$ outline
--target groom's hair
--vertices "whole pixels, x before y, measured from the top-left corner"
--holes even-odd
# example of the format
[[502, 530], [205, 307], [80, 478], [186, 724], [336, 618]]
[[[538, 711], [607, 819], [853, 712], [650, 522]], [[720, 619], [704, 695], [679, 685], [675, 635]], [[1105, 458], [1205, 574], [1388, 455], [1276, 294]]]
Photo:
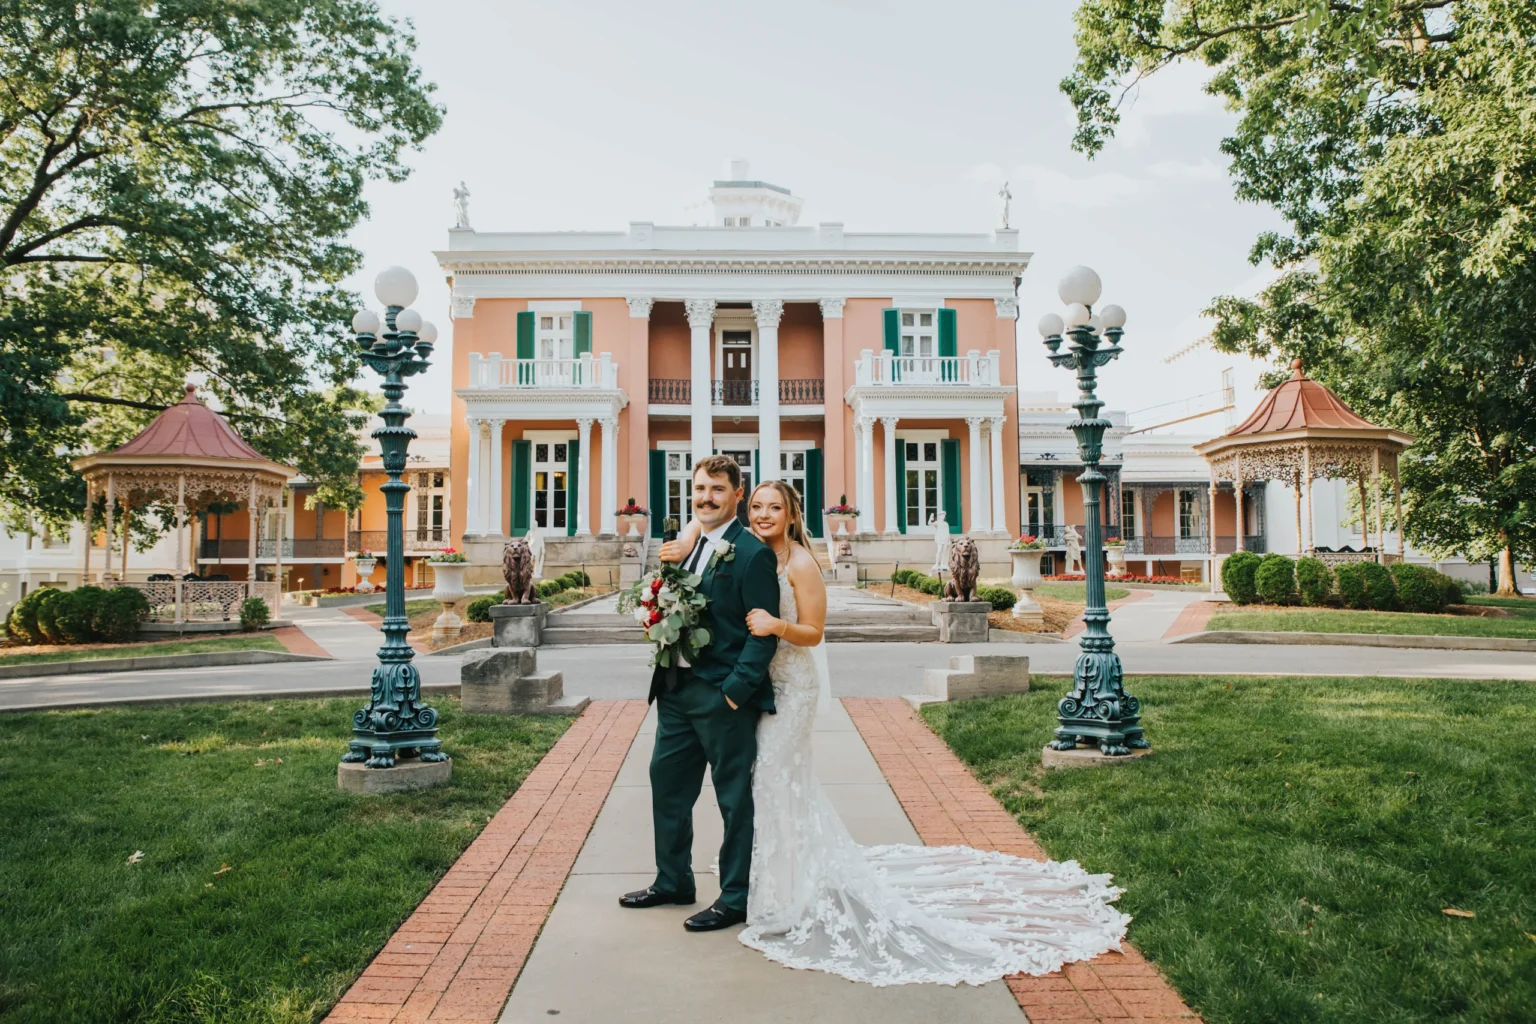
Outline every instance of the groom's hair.
[[701, 460], [695, 464], [694, 470], [695, 476], [702, 471], [708, 477], [725, 476], [729, 483], [731, 490], [735, 491], [741, 487], [741, 470], [732, 456], [716, 454]]

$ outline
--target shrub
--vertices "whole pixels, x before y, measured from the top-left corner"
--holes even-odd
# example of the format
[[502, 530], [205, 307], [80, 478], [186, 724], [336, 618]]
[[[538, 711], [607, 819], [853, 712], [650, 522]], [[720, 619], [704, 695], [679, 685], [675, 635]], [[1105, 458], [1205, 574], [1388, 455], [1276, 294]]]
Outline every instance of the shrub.
[[1223, 589], [1236, 604], [1242, 605], [1251, 604], [1255, 599], [1257, 593], [1255, 585], [1255, 573], [1262, 560], [1260, 556], [1252, 552], [1242, 551], [1227, 557], [1222, 564], [1221, 575]]
[[1400, 562], [1390, 566], [1389, 571], [1396, 587], [1397, 597], [1403, 611], [1421, 613], [1438, 613], [1443, 611], [1445, 606], [1444, 591], [1439, 581], [1435, 577], [1440, 575], [1427, 567], [1408, 563]]
[[920, 588], [922, 592], [928, 595], [937, 597], [942, 596], [944, 585], [940, 579], [931, 576], [923, 575]]
[[7, 620], [6, 627], [7, 635], [14, 644], [41, 644], [45, 639], [38, 622], [38, 613], [41, 606], [45, 601], [51, 599], [44, 596], [55, 592], [53, 587], [35, 589], [20, 600], [13, 608]]
[[1012, 608], [1018, 599], [1013, 591], [1005, 587], [993, 586], [978, 587], [976, 596], [978, 600], [985, 601], [991, 604], [993, 611], [1006, 611]]
[[39, 630], [45, 643], [58, 644], [66, 642], [57, 625], [56, 616], [62, 604], [66, 600], [68, 591], [57, 588], [47, 588], [42, 591], [37, 608], [37, 619]]
[[1392, 574], [1386, 567], [1374, 562], [1361, 562], [1366, 604], [1370, 609], [1378, 611], [1393, 611], [1401, 608]]
[[576, 588], [590, 586], [591, 582], [590, 577], [584, 570], [572, 570], [564, 574], [564, 578], [568, 579], [568, 584], [569, 588]]
[[1351, 609], [1362, 610], [1369, 608], [1363, 569], [1364, 562], [1349, 562], [1339, 565], [1335, 571], [1335, 577], [1339, 595], [1344, 605]]
[[1296, 600], [1297, 592], [1296, 564], [1290, 557], [1276, 553], [1262, 557], [1254, 575], [1254, 584], [1258, 596], [1263, 602], [1279, 605], [1293, 604]]
[[239, 614], [241, 626], [246, 630], [254, 630], [264, 627], [270, 620], [270, 611], [267, 604], [261, 597], [249, 597], [241, 604]]
[[910, 586], [914, 576], [919, 575], [912, 570], [908, 569], [898, 569], [892, 573], [892, 581], [898, 584], [903, 585]]
[[536, 586], [536, 591], [539, 597], [544, 598], [551, 597], [565, 589], [558, 580], [547, 580], [539, 582]]
[[1466, 582], [1441, 572], [1431, 570], [1437, 584], [1441, 590], [1444, 605], [1462, 604], [1468, 599], [1468, 588]]
[[1333, 575], [1327, 564], [1318, 558], [1306, 557], [1297, 560], [1295, 568], [1298, 591], [1302, 605], [1317, 606], [1325, 604], [1333, 589]]
[[95, 626], [96, 615], [108, 592], [99, 587], [88, 585], [64, 592], [56, 602], [54, 614], [55, 628], [64, 643], [76, 644], [93, 642], [99, 639]]
[[93, 624], [95, 632], [104, 640], [111, 642], [128, 642], [135, 638], [139, 625], [150, 611], [149, 600], [140, 590], [130, 587], [118, 587], [107, 592], [99, 602]]
[[480, 596], [469, 603], [466, 609], [466, 618], [471, 622], [489, 622], [491, 618], [489, 614], [490, 608], [500, 603], [502, 599], [500, 593]]

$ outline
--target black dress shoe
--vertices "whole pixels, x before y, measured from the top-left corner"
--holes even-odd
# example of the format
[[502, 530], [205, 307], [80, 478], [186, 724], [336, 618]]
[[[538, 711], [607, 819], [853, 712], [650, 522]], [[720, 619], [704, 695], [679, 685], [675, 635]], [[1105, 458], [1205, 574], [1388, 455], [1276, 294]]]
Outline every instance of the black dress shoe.
[[696, 902], [696, 896], [692, 893], [685, 894], [665, 893], [652, 887], [625, 894], [619, 898], [619, 904], [623, 907], [634, 909], [639, 908], [647, 908], [665, 905], [690, 905]]
[[730, 908], [717, 901], [707, 909], [685, 920], [684, 926], [688, 931], [701, 932], [717, 930], [744, 923], [746, 919], [746, 911]]

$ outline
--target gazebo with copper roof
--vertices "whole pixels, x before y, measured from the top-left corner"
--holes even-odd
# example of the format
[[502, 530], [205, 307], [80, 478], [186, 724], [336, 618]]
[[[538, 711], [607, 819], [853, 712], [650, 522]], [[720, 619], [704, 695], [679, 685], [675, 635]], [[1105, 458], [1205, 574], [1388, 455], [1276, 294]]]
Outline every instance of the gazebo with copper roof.
[[[89, 528], [96, 498], [106, 497], [105, 525], [108, 543], [106, 560], [110, 562], [114, 507], [122, 506], [124, 543], [120, 583], [126, 583], [128, 520], [136, 507], [171, 504], [175, 511], [178, 572], [191, 570], [185, 536], [189, 513], [195, 514], [214, 506], [246, 504], [251, 519], [246, 593], [255, 595], [259, 512], [266, 506], [281, 506], [283, 488], [297, 470], [268, 459], [249, 445], [225, 420], [196, 397], [196, 386], [188, 383], [183, 400], [167, 408], [135, 438], [113, 451], [83, 456], [71, 464], [86, 482], [85, 522]], [[82, 581], [90, 579], [92, 546], [87, 542]], [[104, 565], [99, 580], [106, 581], [111, 575], [111, 565]], [[276, 575], [281, 580], [281, 548], [278, 544]], [[268, 603], [275, 616], [278, 606], [269, 596]], [[177, 619], [182, 620], [181, 599], [177, 600]]]
[[[1305, 375], [1300, 358], [1292, 362], [1292, 376], [1270, 391], [1246, 420], [1221, 436], [1194, 447], [1210, 466], [1212, 492], [1223, 481], [1232, 481], [1236, 490], [1238, 524], [1242, 522], [1242, 488], [1245, 482], [1277, 481], [1291, 486], [1295, 495], [1298, 557], [1314, 551], [1311, 500], [1313, 479], [1352, 479], [1358, 482], [1361, 506], [1362, 532], [1369, 546], [1370, 531], [1366, 524], [1368, 479], [1375, 497], [1375, 560], [1383, 562], [1383, 515], [1380, 482], [1383, 472], [1392, 477], [1398, 522], [1397, 558], [1402, 557], [1401, 504], [1398, 456], [1414, 437], [1393, 429], [1376, 425], [1359, 416], [1325, 386]], [[1243, 529], [1237, 529], [1237, 550], [1243, 550]], [[1347, 554], [1332, 561], [1349, 560]]]

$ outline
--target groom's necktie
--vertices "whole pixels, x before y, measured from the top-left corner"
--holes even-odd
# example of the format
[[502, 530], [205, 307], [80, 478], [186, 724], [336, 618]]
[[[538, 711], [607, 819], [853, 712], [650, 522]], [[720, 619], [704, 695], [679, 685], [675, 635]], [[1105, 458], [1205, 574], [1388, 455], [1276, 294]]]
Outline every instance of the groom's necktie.
[[689, 559], [686, 568], [689, 573], [696, 574], [698, 566], [710, 545], [707, 537], [701, 534]]

